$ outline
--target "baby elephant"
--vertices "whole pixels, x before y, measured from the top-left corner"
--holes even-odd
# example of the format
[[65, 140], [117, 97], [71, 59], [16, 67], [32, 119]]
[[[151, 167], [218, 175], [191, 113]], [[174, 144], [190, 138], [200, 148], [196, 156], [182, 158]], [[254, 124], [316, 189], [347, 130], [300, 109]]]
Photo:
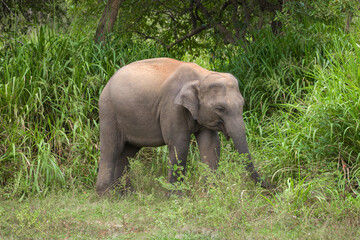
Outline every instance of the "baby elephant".
[[[246, 139], [245, 127], [242, 115], [244, 100], [239, 91], [237, 79], [232, 74], [209, 71], [193, 63], [187, 63], [167, 58], [157, 58], [135, 62], [123, 67], [113, 75], [101, 93], [99, 103], [100, 125], [100, 159], [96, 190], [99, 195], [104, 194], [123, 174], [125, 169], [129, 162], [128, 158], [133, 156], [143, 147], [154, 147], [168, 145], [171, 165], [178, 164], [182, 165], [184, 175], [191, 133], [195, 135], [200, 151], [201, 161], [207, 164], [213, 171], [217, 168], [220, 152], [220, 143], [218, 132], [222, 132], [227, 138], [231, 137], [238, 152], [247, 156], [245, 163], [246, 168], [255, 182], [260, 182], [263, 187], [270, 187], [267, 183], [261, 179], [251, 160]], [[173, 167], [169, 168], [168, 179], [170, 183], [177, 181], [178, 175], [173, 173]]]

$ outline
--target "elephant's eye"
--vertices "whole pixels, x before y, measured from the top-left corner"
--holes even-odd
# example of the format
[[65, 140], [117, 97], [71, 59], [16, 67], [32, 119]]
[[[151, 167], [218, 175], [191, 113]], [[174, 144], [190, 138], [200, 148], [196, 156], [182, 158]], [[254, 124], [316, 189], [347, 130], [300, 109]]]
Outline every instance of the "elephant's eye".
[[219, 106], [215, 108], [215, 111], [219, 114], [224, 114], [226, 111], [227, 110], [223, 107]]

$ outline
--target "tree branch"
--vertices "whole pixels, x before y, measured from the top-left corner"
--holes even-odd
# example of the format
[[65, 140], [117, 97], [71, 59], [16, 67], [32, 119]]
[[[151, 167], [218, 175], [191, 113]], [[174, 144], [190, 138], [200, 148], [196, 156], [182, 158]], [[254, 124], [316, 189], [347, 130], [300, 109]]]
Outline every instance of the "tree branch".
[[134, 25], [138, 24], [139, 21], [140, 23], [140, 21], [143, 17], [143, 15], [142, 15], [136, 19], [133, 23], [128, 26], [125, 27], [125, 32], [129, 32], [131, 31], [127, 29], [131, 29]]
[[230, 5], [230, 1], [228, 1], [224, 3], [219, 12], [219, 19], [222, 19], [222, 14], [225, 9]]
[[135, 33], [143, 37], [144, 38], [146, 39], [144, 40], [150, 39], [154, 40], [160, 44], [167, 48], [166, 44], [161, 40], [155, 37], [151, 36], [149, 36], [141, 32], [137, 31], [128, 31], [131, 32]]
[[208, 20], [211, 21], [212, 17], [211, 19], [211, 16], [206, 8], [202, 5], [201, 0], [197, 0], [196, 5], [198, 9], [200, 9]]
[[173, 43], [168, 46], [167, 47], [168, 50], [174, 46], [175, 45], [187, 39], [188, 38], [192, 37], [192, 36], [197, 34], [204, 30], [209, 28], [209, 25], [202, 25], [194, 29], [189, 33], [182, 37], [178, 39]]
[[239, 5], [237, 1], [235, 0], [230, 0], [231, 4], [233, 5], [234, 9], [232, 16], [232, 21], [234, 25], [235, 32], [235, 36], [238, 38], [240, 38], [240, 34], [239, 21], [238, 15], [239, 15], [238, 11], [238, 7]]
[[232, 32], [227, 29], [222, 25], [219, 23], [215, 23], [214, 26], [217, 30], [223, 34], [225, 38], [226, 39], [223, 39], [227, 41], [224, 41], [232, 44], [235, 44], [236, 43], [236, 39], [234, 39]]
[[191, 0], [190, 5], [190, 16], [193, 30], [194, 29], [195, 29], [197, 25], [196, 17], [194, 11], [195, 10], [196, 12], [196, 9], [194, 9], [195, 5], [195, 1], [193, 0]]
[[[215, 19], [203, 5], [200, 0], [197, 0], [197, 6], [199, 9], [204, 15], [209, 23], [208, 29], [210, 27], [217, 29], [220, 33], [222, 33], [223, 34], [225, 38], [224, 41], [232, 44], [236, 43], [236, 39], [234, 37], [233, 33], [227, 29], [219, 22], [215, 22]], [[225, 8], [227, 4], [226, 2], [223, 7]]]
[[260, 7], [260, 9], [262, 12], [266, 11], [273, 12], [277, 10], [281, 10], [282, 9], [283, 1], [278, 0], [278, 4], [274, 4], [269, 2], [266, 0], [258, 0], [258, 3]]

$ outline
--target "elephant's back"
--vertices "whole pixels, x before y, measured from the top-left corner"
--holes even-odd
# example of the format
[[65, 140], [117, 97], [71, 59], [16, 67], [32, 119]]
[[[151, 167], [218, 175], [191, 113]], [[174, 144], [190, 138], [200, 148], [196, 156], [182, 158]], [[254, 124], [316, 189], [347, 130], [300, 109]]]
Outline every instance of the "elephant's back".
[[153, 58], [139, 61], [131, 63], [123, 67], [116, 72], [110, 80], [111, 81], [116, 82], [116, 84], [125, 85], [130, 85], [130, 87], [141, 88], [145, 88], [150, 84], [152, 89], [153, 89], [161, 85], [170, 78], [170, 76], [183, 67], [188, 67], [202, 75], [205, 75], [210, 72], [194, 63], [190, 63], [184, 62], [169, 58]]
[[171, 75], [184, 67], [189, 67], [193, 70], [195, 70], [200, 73], [207, 70], [202, 68], [196, 64], [183, 62], [174, 59], [166, 58], [156, 58], [152, 59], [148, 59], [134, 62], [121, 68], [112, 76], [107, 85], [112, 93], [117, 95], [121, 94], [123, 96], [128, 97], [128, 93], [133, 97], [149, 97], [158, 95], [162, 87], [167, 81], [171, 81]]
[[167, 79], [171, 74], [175, 72], [177, 68], [186, 63], [174, 59], [166, 58], [156, 58], [152, 59], [148, 59], [135, 62], [132, 63], [124, 67], [123, 71], [135, 71], [139, 73], [140, 75], [144, 74], [147, 77], [152, 76], [156, 76], [159, 82], [160, 81]]
[[125, 66], [118, 71], [113, 77], [118, 84], [128, 84], [137, 85], [142, 88], [143, 88], [150, 84], [152, 86], [156, 85], [160, 85], [169, 78], [170, 75], [175, 72], [178, 67], [185, 63], [177, 60], [166, 58], [158, 58], [154, 59], [148, 59], [135, 62]]
[[161, 86], [168, 78], [183, 62], [171, 59], [162, 58], [160, 59], [152, 59], [144, 60], [132, 63], [123, 67], [116, 72], [110, 79], [106, 87], [109, 88], [109, 93], [114, 96], [115, 95], [119, 98], [126, 98], [126, 99], [139, 97], [144, 98], [150, 98], [158, 94], [160, 90]]

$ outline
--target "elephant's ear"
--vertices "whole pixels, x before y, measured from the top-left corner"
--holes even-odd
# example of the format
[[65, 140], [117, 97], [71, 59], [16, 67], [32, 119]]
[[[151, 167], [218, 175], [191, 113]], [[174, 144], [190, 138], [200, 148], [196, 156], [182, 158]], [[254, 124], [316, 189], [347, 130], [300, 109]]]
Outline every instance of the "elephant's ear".
[[192, 115], [195, 120], [196, 120], [198, 116], [199, 106], [198, 92], [199, 88], [199, 81], [193, 81], [185, 84], [180, 91], [176, 97], [174, 103], [177, 104], [181, 105], [188, 109]]

